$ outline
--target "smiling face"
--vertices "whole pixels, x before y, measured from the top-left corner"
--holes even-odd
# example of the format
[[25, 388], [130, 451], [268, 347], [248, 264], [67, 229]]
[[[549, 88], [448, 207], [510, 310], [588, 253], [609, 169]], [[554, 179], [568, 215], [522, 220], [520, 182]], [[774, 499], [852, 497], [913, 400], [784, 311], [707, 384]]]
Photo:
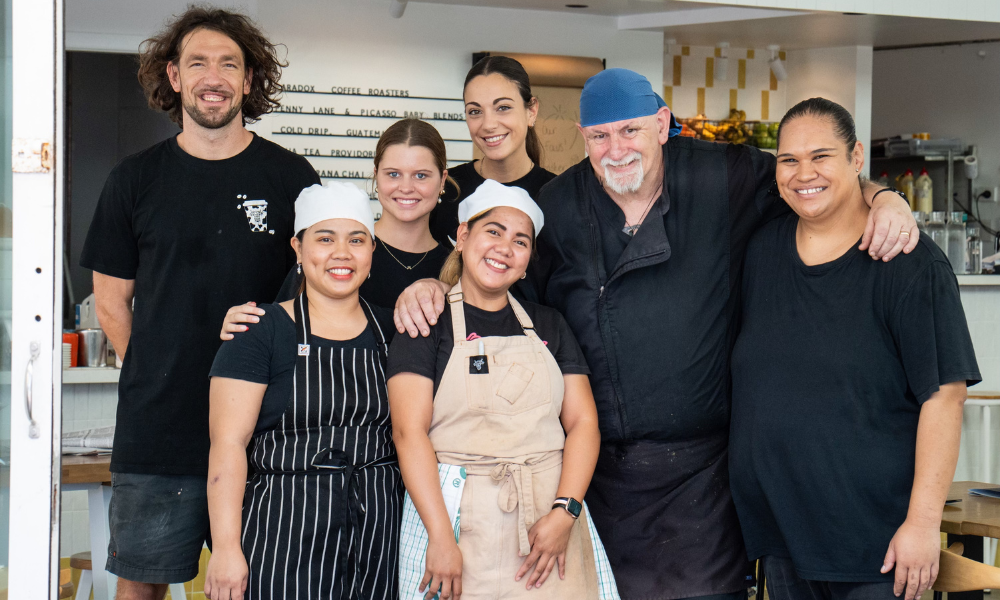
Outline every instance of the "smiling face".
[[852, 151], [848, 152], [845, 142], [835, 131], [834, 123], [830, 118], [804, 115], [783, 124], [778, 142], [776, 179], [781, 196], [803, 220], [816, 220], [828, 217], [862, 198], [858, 174], [864, 163], [863, 144], [857, 143]]
[[463, 282], [468, 282], [484, 292], [491, 294], [504, 293], [525, 273], [530, 259], [533, 240], [533, 224], [529, 217], [519, 210], [508, 207], [496, 207], [472, 224], [462, 223], [458, 228], [456, 248], [462, 255], [463, 268], [462, 273]]
[[376, 173], [376, 182], [379, 201], [383, 209], [383, 219], [387, 214], [401, 222], [412, 222], [428, 216], [436, 205], [444, 186], [447, 173], [439, 171], [433, 153], [427, 147], [396, 144], [386, 148]]
[[250, 91], [250, 75], [245, 68], [243, 54], [237, 43], [224, 34], [210, 29], [198, 29], [188, 34], [182, 42], [178, 61], [167, 64], [167, 72], [174, 91], [180, 93], [185, 116], [199, 126], [208, 129], [218, 129], [229, 125], [239, 115], [244, 98]]
[[292, 238], [292, 242], [308, 286], [329, 298], [343, 299], [355, 294], [370, 272], [374, 242], [366, 227], [357, 221], [346, 219], [330, 219], [313, 225], [304, 232], [302, 239]]
[[495, 161], [502, 161], [519, 152], [524, 152], [526, 136], [529, 126], [533, 126], [537, 117], [538, 107], [537, 100], [530, 106], [526, 106], [515, 83], [500, 74], [494, 73], [473, 78], [465, 87], [464, 93], [466, 120], [473, 142], [488, 159]]
[[625, 195], [637, 192], [648, 173], [655, 172], [655, 168], [662, 160], [662, 148], [669, 136], [670, 111], [664, 107], [655, 115], [585, 127], [578, 126], [584, 138], [589, 158], [594, 171], [607, 187], [616, 193]]

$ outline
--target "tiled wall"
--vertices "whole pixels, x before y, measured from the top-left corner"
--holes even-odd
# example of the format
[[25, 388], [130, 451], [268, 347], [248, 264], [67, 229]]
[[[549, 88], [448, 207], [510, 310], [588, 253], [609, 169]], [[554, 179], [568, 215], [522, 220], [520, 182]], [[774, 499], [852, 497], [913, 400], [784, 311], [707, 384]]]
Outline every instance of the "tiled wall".
[[[113, 383], [103, 384], [76, 384], [63, 386], [63, 432], [70, 432], [114, 425], [117, 406], [117, 384]], [[75, 553], [89, 551], [89, 538], [87, 493], [83, 491], [62, 493], [62, 510], [60, 555], [66, 557]]]
[[[1000, 286], [980, 287], [962, 286], [962, 297], [967, 319], [984, 381], [972, 390], [1000, 390]], [[93, 384], [89, 385], [64, 385], [63, 390], [63, 430], [70, 431], [113, 425], [117, 402], [117, 384]], [[67, 492], [63, 494], [61, 556], [89, 550], [87, 499], [85, 492]], [[981, 449], [980, 408], [967, 406], [965, 413], [962, 446], [955, 480], [979, 480], [983, 478], [980, 466]], [[1000, 406], [992, 410], [992, 445], [1000, 448]], [[994, 455], [990, 482], [1000, 482], [1000, 455]]]
[[[728, 48], [728, 67], [725, 80], [715, 80], [722, 50], [713, 47], [667, 45], [668, 54], [664, 59], [664, 99], [679, 118], [688, 118], [702, 113], [710, 119], [722, 119], [727, 117], [731, 107], [746, 111], [747, 120], [778, 120], [785, 112], [785, 83], [777, 81], [771, 72], [768, 62], [770, 52], [764, 49]], [[781, 52], [782, 61], [786, 56]]]

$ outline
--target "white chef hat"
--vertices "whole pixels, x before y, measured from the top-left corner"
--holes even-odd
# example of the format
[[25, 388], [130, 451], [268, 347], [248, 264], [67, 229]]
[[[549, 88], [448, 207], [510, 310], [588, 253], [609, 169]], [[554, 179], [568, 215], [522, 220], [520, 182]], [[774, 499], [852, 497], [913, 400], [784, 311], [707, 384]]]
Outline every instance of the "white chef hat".
[[467, 222], [472, 218], [496, 207], [509, 207], [517, 209], [525, 213], [533, 223], [535, 237], [540, 233], [544, 223], [544, 217], [540, 208], [524, 189], [518, 187], [506, 186], [494, 180], [487, 179], [469, 196], [460, 203], [458, 211], [459, 222]]
[[374, 216], [372, 212], [369, 198], [358, 186], [348, 183], [331, 181], [322, 185], [314, 184], [301, 191], [295, 203], [294, 229], [296, 234], [320, 222], [331, 219], [348, 219], [357, 221], [366, 227], [370, 235], [374, 235]]

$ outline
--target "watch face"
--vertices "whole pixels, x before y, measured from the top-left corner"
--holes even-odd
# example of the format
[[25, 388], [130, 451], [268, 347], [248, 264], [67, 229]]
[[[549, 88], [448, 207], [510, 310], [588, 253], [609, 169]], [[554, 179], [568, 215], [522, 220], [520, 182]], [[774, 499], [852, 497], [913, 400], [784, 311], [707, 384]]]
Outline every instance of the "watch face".
[[571, 498], [568, 502], [566, 506], [567, 511], [574, 517], [577, 518], [580, 516], [582, 509], [582, 504], [578, 501]]

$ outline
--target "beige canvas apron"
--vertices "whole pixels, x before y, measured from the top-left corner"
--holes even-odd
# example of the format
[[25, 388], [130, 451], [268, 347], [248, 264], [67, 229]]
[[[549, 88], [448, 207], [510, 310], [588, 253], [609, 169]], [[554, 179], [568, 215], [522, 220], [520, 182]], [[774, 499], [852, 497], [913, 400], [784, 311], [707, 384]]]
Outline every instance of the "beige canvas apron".
[[434, 399], [429, 436], [440, 463], [463, 465], [468, 473], [460, 508], [461, 519], [459, 544], [463, 557], [463, 598], [470, 600], [485, 598], [539, 598], [581, 600], [598, 598], [598, 584], [592, 542], [583, 517], [574, 523], [566, 555], [566, 580], [560, 580], [556, 566], [540, 590], [526, 591], [527, 575], [520, 582], [513, 579], [530, 550], [528, 530], [552, 508], [560, 479], [565, 435], [560, 420], [564, 389], [563, 376], [554, 358], [534, 331], [532, 322], [518, 302], [508, 293], [508, 300], [525, 334], [521, 336], [479, 338], [467, 341], [461, 281], [448, 294], [455, 345]]

